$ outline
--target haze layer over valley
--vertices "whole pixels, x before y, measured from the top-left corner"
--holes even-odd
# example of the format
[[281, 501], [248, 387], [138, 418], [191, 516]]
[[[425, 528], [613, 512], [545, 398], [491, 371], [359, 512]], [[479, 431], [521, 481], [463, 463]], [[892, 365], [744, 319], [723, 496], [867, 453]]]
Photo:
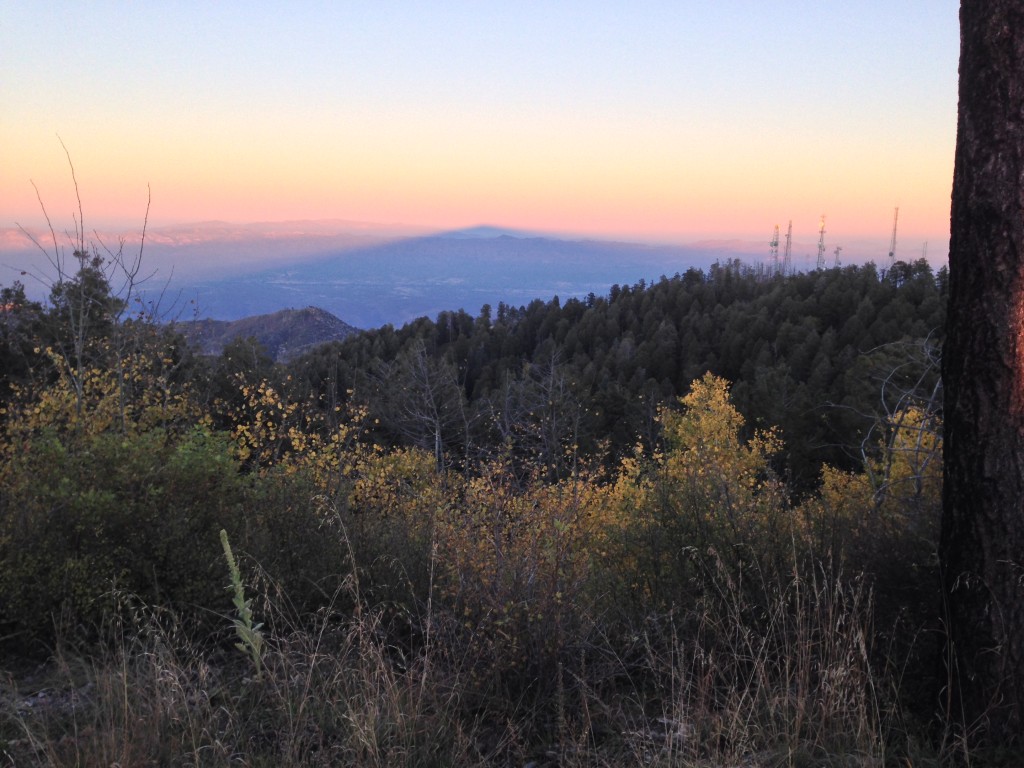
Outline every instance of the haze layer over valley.
[[[149, 230], [143, 244], [138, 231], [94, 233], [101, 248], [115, 249], [121, 241], [128, 252], [143, 246], [142, 274], [146, 279], [146, 296], [161, 303], [170, 317], [181, 319], [206, 318], [229, 321], [291, 308], [318, 306], [359, 328], [399, 325], [421, 316], [434, 317], [440, 311], [462, 309], [475, 314], [484, 304], [522, 306], [535, 299], [604, 296], [613, 284], [629, 285], [737, 259], [769, 269], [767, 242], [737, 239], [668, 244], [616, 241], [482, 226], [442, 232], [412, 225], [387, 225], [335, 220], [239, 224], [208, 222]], [[0, 282], [22, 281], [30, 295], [43, 300], [55, 278], [53, 234], [38, 229], [0, 231]], [[850, 261], [884, 260], [884, 243], [864, 242], [849, 248]], [[813, 267], [808, 253], [816, 246], [809, 236], [793, 243], [795, 272]], [[72, 249], [67, 238], [58, 233], [56, 251], [68, 257]]]

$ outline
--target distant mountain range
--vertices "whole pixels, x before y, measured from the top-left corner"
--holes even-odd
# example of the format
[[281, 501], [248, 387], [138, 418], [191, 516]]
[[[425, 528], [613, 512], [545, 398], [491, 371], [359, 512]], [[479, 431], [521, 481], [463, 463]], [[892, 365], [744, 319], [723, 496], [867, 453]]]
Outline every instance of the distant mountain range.
[[717, 260], [752, 256], [733, 247], [710, 244], [700, 247], [662, 246], [592, 240], [570, 240], [514, 234], [496, 228], [482, 227], [445, 234], [404, 238], [291, 261], [287, 266], [277, 266], [229, 278], [177, 284], [182, 299], [195, 301], [199, 316], [233, 319], [262, 313], [281, 306], [317, 305], [361, 328], [374, 328], [390, 323], [397, 326], [421, 316], [435, 317], [440, 311], [463, 309], [474, 314], [485, 304], [507, 303], [518, 306], [536, 299], [583, 297], [590, 293], [605, 295], [613, 284], [633, 284], [644, 278], [649, 281], [694, 267], [706, 268]]
[[276, 361], [282, 362], [293, 358], [321, 344], [344, 339], [358, 330], [326, 311], [313, 306], [302, 309], [287, 309], [268, 314], [247, 317], [234, 321], [223, 321], [206, 319], [179, 323], [176, 327], [197, 351], [205, 355], [218, 355], [232, 340], [252, 338], [259, 342]]

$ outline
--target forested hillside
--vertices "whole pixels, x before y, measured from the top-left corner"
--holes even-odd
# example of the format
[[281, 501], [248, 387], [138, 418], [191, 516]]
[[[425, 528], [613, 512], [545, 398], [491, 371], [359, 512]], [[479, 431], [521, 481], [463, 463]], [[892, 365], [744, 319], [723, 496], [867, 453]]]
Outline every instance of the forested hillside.
[[613, 286], [607, 296], [531, 302], [527, 307], [485, 306], [475, 318], [462, 310], [420, 320], [396, 330], [388, 326], [319, 349], [295, 363], [291, 372], [333, 403], [352, 389], [382, 422], [381, 439], [434, 449], [437, 437], [452, 460], [490, 450], [508, 440], [554, 438], [560, 443], [543, 446], [549, 460], [558, 460], [563, 444], [578, 443], [588, 454], [625, 456], [638, 440], [649, 449], [657, 443], [657, 407], [686, 392], [692, 381], [709, 371], [734, 383], [732, 399], [753, 426], [778, 427], [787, 447], [778, 467], [801, 489], [816, 484], [822, 462], [851, 470], [864, 463], [863, 440], [880, 418], [892, 416], [907, 396], [932, 400], [938, 380], [937, 357], [945, 317], [946, 287], [945, 268], [935, 275], [924, 260], [909, 264], [899, 262], [881, 274], [873, 264], [768, 279], [737, 262], [715, 265], [706, 273], [694, 269], [649, 285]]
[[946, 298], [945, 276], [921, 262], [768, 278], [735, 263], [610, 290], [609, 295], [453, 313], [359, 334], [281, 365], [248, 339], [233, 340], [216, 358], [196, 357], [180, 335], [116, 288], [125, 265], [81, 250], [76, 274], [55, 280], [47, 306], [29, 302], [16, 284], [0, 294], [0, 642], [12, 665], [0, 697], [0, 753], [19, 765], [200, 764], [349, 765], [870, 765], [940, 759], [951, 749], [933, 729], [940, 693], [936, 546], [941, 479], [936, 357]]

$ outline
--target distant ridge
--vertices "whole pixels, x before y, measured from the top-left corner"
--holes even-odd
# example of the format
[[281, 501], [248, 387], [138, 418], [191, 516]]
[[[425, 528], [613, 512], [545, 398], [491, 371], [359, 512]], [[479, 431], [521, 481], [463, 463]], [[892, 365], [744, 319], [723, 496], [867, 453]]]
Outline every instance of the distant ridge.
[[203, 355], [218, 355], [230, 342], [240, 338], [255, 338], [277, 362], [284, 362], [324, 343], [341, 340], [359, 331], [325, 310], [312, 306], [302, 309], [285, 309], [273, 313], [251, 316], [233, 321], [225, 321], [205, 319], [185, 322], [177, 326], [192, 346]]
[[435, 233], [435, 237], [454, 239], [482, 239], [503, 237], [520, 239], [535, 238], [543, 238], [553, 240], [559, 240], [564, 239], [547, 233], [526, 231], [490, 225], [479, 225], [466, 228]]

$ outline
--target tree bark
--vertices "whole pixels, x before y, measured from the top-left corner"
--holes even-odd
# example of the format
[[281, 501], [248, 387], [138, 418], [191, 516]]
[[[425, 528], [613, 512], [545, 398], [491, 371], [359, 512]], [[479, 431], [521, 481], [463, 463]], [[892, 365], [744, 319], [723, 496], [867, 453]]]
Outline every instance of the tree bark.
[[960, 9], [961, 43], [958, 120], [951, 220], [950, 263], [950, 298], [943, 364], [944, 398], [944, 499], [940, 554], [947, 611], [950, 668], [949, 713], [969, 748], [1024, 747], [1024, 469], [1024, 4], [1019, 0], [964, 0]]

